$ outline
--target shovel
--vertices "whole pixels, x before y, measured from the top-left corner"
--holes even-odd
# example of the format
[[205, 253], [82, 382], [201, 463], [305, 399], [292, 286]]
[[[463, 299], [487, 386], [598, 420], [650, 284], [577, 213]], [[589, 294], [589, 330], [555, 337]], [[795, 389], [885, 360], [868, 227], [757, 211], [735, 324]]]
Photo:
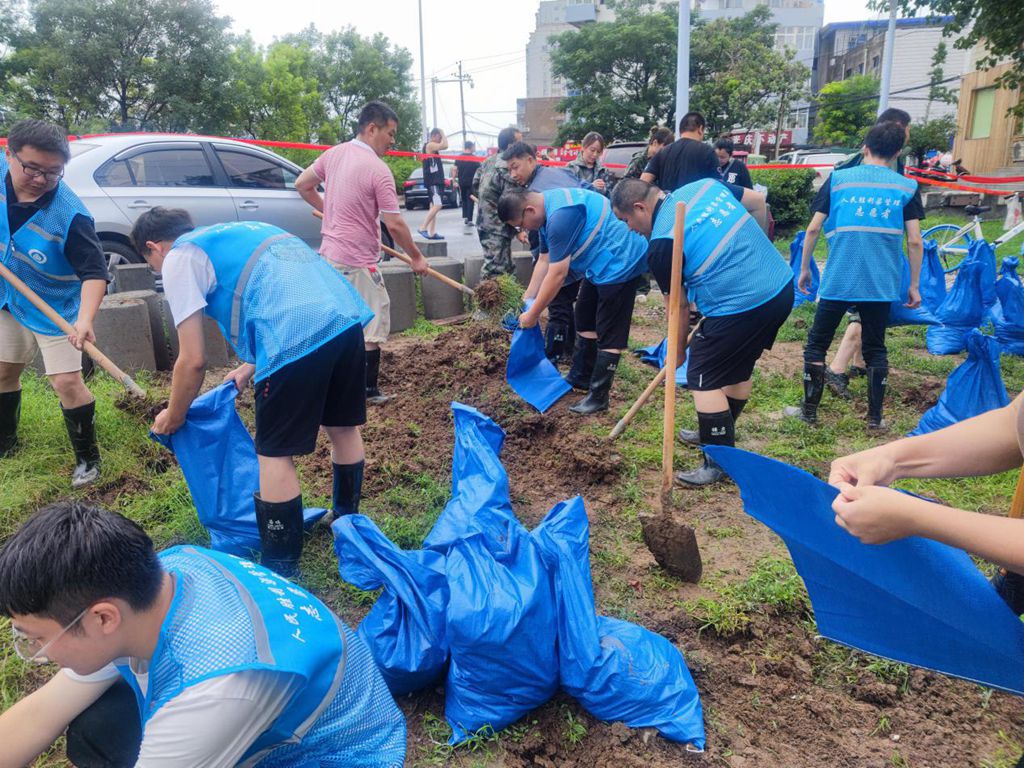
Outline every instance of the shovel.
[[681, 280], [683, 256], [683, 245], [686, 205], [680, 201], [676, 206], [669, 294], [667, 355], [664, 372], [673, 372], [672, 376], [664, 375], [665, 384], [663, 437], [662, 446], [662, 477], [659, 513], [641, 513], [640, 519], [644, 541], [660, 566], [685, 581], [697, 583], [702, 575], [702, 561], [693, 528], [677, 520], [673, 512], [673, 468], [676, 385], [674, 373], [677, 367], [678, 357], [679, 321], [681, 309]]
[[[71, 335], [75, 333], [75, 329], [35, 292], [4, 265], [0, 263], [0, 276], [27, 299], [52, 322], [66, 334]], [[95, 346], [91, 342], [85, 341], [83, 345], [84, 351], [102, 368], [125, 387], [131, 395], [141, 398], [146, 398], [146, 393], [128, 374], [123, 371]]]

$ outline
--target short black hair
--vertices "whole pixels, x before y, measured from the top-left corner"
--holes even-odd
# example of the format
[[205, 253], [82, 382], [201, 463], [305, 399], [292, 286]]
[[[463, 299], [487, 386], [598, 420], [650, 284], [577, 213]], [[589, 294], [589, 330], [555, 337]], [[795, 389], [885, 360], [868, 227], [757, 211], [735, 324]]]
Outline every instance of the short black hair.
[[388, 105], [383, 102], [374, 100], [367, 103], [361, 108], [357, 120], [357, 133], [363, 133], [371, 123], [380, 127], [386, 127], [389, 121], [393, 121], [398, 125], [399, 119], [395, 111]]
[[472, 141], [465, 141], [464, 144], [464, 149], [469, 150], [471, 150], [475, 148], [475, 143]]
[[897, 122], [886, 122], [874, 125], [868, 132], [863, 144], [874, 156], [882, 159], [889, 160], [898, 155], [903, 147], [906, 139], [905, 128]]
[[46, 121], [31, 119], [19, 121], [12, 125], [8, 134], [8, 147], [14, 154], [20, 151], [26, 146], [30, 146], [40, 151], [61, 155], [66, 163], [70, 160], [71, 155], [66, 131], [58, 125]]
[[498, 147], [499, 151], [503, 151], [516, 141], [515, 135], [520, 132], [519, 129], [513, 126], [508, 126], [500, 131], [498, 135]]
[[526, 142], [521, 141], [512, 143], [503, 153], [501, 158], [507, 162], [513, 158], [531, 157], [536, 159], [536, 149], [530, 144]]
[[704, 117], [700, 112], [692, 111], [685, 114], [681, 119], [679, 125], [679, 133], [692, 132], [706, 127], [706, 121]]
[[607, 145], [603, 136], [603, 135], [595, 131], [591, 131], [584, 136], [581, 144], [581, 148], [585, 148], [596, 142], [600, 142], [602, 149]]
[[666, 145], [674, 141], [675, 136], [670, 129], [664, 126], [654, 126], [651, 130], [648, 142], [649, 144], [655, 142], [664, 145]]
[[136, 220], [129, 237], [133, 246], [138, 253], [144, 254], [146, 242], [174, 241], [182, 235], [193, 230], [195, 226], [188, 211], [178, 208], [169, 208], [158, 206], [145, 212]]
[[731, 157], [734, 151], [734, 144], [730, 137], [720, 137], [714, 144], [714, 149], [721, 149], [728, 153]]
[[658, 192], [659, 188], [645, 181], [635, 178], [624, 178], [615, 185], [611, 197], [611, 204], [614, 210], [625, 213], [631, 210], [634, 204], [647, 199], [652, 192]]
[[531, 191], [525, 188], [517, 187], [512, 187], [503, 192], [497, 204], [497, 212], [499, 220], [506, 223], [521, 217]]
[[905, 130], [911, 123], [911, 117], [908, 112], [897, 108], [888, 108], [881, 113], [876, 120], [876, 124], [888, 122], [894, 122], [900, 124]]
[[69, 624], [85, 609], [100, 600], [118, 598], [126, 601], [133, 610], [143, 611], [152, 607], [160, 592], [164, 572], [150, 538], [139, 525], [119, 514], [78, 502], [53, 503], [34, 514], [0, 549], [0, 615], [32, 615], [51, 619], [63, 625]]

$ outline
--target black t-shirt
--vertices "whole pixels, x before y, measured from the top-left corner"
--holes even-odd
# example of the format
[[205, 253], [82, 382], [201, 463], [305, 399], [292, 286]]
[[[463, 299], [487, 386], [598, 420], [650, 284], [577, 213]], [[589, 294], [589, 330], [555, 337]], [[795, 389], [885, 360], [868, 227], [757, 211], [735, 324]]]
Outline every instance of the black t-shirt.
[[[444, 172], [441, 159], [438, 157], [427, 157], [422, 159], [423, 179], [424, 185], [428, 187], [433, 186], [442, 186], [444, 183]], [[426, 153], [428, 145], [424, 145], [422, 152]]]
[[752, 190], [753, 186], [749, 171], [745, 163], [738, 160], [733, 159], [728, 163], [721, 167], [721, 173], [724, 181]]
[[480, 162], [468, 160], [455, 160], [455, 166], [459, 185], [462, 187], [471, 187], [475, 173], [480, 166]]
[[[819, 189], [811, 206], [811, 214], [820, 212], [827, 216], [830, 211], [831, 175]], [[903, 218], [904, 222], [912, 220], [922, 220], [926, 218], [919, 187], [903, 210]]]
[[721, 179], [718, 159], [713, 149], [708, 145], [694, 139], [682, 138], [673, 142], [653, 156], [643, 172], [654, 175], [654, 183], [666, 192], [671, 192], [691, 182], [706, 178]]
[[[87, 216], [79, 214], [72, 220], [64, 246], [64, 255], [80, 280], [100, 279], [105, 281], [109, 279], [106, 260], [93, 223]], [[58, 188], [48, 191], [34, 202], [18, 203], [9, 172], [4, 179], [7, 198], [6, 214], [12, 235], [26, 223], [38, 210], [46, 208], [54, 199]]]

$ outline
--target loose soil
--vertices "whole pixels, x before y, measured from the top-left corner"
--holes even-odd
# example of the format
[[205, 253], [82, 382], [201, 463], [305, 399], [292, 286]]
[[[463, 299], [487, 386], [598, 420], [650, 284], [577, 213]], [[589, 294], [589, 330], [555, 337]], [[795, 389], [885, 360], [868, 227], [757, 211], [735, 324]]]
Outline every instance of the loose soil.
[[[617, 444], [583, 432], [580, 418], [567, 411], [580, 395], [568, 394], [543, 417], [530, 409], [503, 382], [509, 334], [485, 322], [456, 327], [431, 340], [402, 338], [385, 347], [381, 370], [382, 389], [395, 398], [383, 407], [371, 408], [364, 436], [369, 456], [364, 494], [368, 499], [383, 491], [395, 471], [428, 474], [445, 482], [450, 475], [453, 429], [449, 403], [454, 399], [478, 408], [501, 424], [507, 435], [502, 458], [509, 475], [514, 507], [525, 526], [533, 527], [555, 502], [582, 493], [590, 516], [592, 559], [612, 552], [616, 558], [594, 571], [598, 606], [616, 605], [616, 612], [666, 636], [683, 651], [702, 696], [708, 737], [707, 753], [697, 756], [649, 731], [598, 722], [585, 713], [575, 714], [587, 732], [575, 746], [567, 736], [568, 714], [580, 710], [563, 696], [527, 716], [525, 734], [503, 739], [487, 759], [465, 749], [447, 758], [424, 728], [424, 712], [443, 715], [443, 693], [433, 689], [400, 701], [409, 721], [409, 765], [582, 766], [589, 768], [665, 768], [693, 764], [767, 768], [829, 765], [833, 768], [882, 768], [886, 766], [980, 766], [1001, 748], [1000, 730], [1018, 740], [1024, 732], [1024, 707], [1019, 699], [913, 668], [902, 682], [883, 679], [864, 669], [865, 661], [835, 668], [835, 646], [815, 638], [809, 618], [800, 610], [773, 616], [755, 614], [743, 633], [726, 638], [698, 627], [681, 606], [686, 600], [710, 594], [706, 586], [685, 584], [665, 576], [641, 541], [637, 521], [623, 512], [619, 484], [627, 480]], [[755, 562], [767, 554], [786, 555], [776, 536], [745, 514], [733, 486], [682, 496], [683, 520], [696, 526], [706, 574], [749, 575]], [[329, 449], [322, 438], [315, 455], [303, 461], [305, 484], [329, 495]], [[799, 344], [781, 343], [764, 360], [765, 368], [795, 375], [800, 368]], [[651, 509], [658, 509], [658, 476], [655, 472], [641, 478]], [[912, 395], [932, 403], [942, 382], [923, 381]], [[612, 412], [629, 405], [612, 389]], [[607, 414], [598, 418], [610, 428], [614, 419]], [[638, 315], [659, 310], [638, 306]]]

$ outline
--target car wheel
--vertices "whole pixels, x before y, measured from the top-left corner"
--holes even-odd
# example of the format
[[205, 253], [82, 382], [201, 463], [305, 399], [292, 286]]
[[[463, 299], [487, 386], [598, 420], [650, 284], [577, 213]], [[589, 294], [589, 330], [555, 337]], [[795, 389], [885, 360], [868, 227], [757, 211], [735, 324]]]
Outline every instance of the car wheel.
[[[114, 289], [113, 279], [114, 275], [113, 268], [125, 264], [139, 264], [144, 263], [144, 258], [129, 246], [118, 241], [108, 240], [101, 240], [101, 245], [107, 262], [108, 274], [111, 281], [108, 285], [108, 293]], [[162, 291], [162, 281], [158, 274], [153, 274], [158, 291]]]

